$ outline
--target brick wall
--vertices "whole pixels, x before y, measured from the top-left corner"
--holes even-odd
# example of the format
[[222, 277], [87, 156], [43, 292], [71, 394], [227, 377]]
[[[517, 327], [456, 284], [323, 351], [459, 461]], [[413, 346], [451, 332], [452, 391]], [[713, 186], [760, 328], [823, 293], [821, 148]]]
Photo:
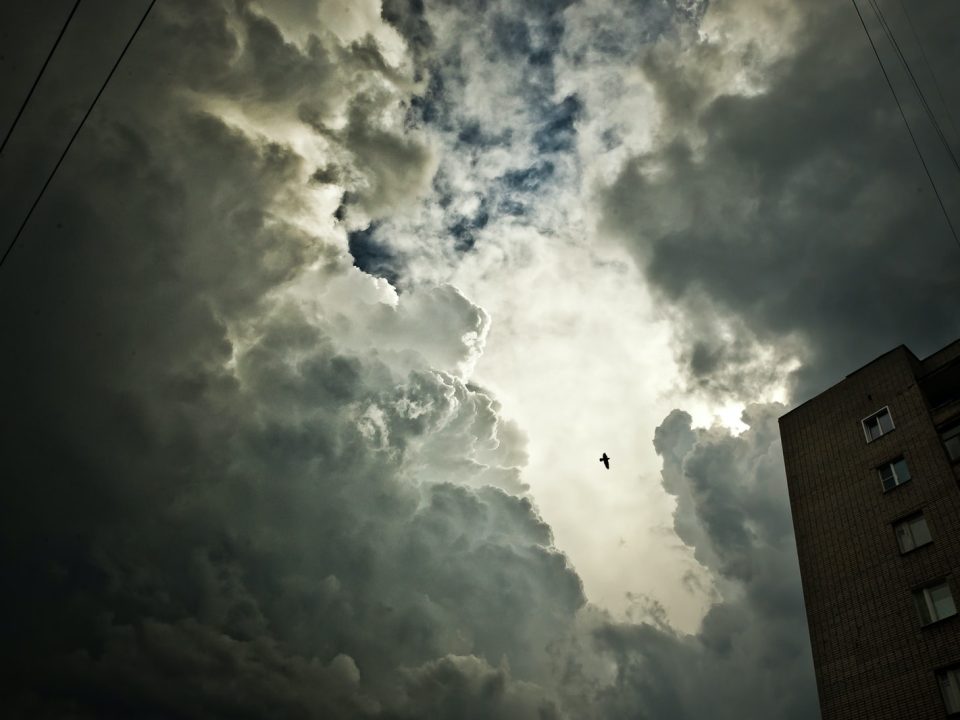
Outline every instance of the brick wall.
[[[947, 458], [924, 396], [917, 383], [917, 374], [932, 368], [901, 345], [780, 419], [788, 485], [823, 720], [946, 718], [934, 670], [960, 661], [960, 615], [921, 628], [911, 590], [929, 581], [946, 577], [960, 608], [960, 487], [956, 469]], [[901, 556], [893, 528], [894, 521], [922, 510], [933, 538], [932, 543]], [[907, 460], [912, 480], [884, 493], [876, 468], [901, 456]], [[868, 444], [860, 420], [887, 406], [896, 428]]]

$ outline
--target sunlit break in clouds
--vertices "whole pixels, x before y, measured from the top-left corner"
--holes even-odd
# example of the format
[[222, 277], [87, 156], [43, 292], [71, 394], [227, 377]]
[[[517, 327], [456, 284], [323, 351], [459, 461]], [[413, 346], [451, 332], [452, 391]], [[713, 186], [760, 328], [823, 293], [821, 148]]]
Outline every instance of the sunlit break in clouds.
[[[0, 230], [5, 251], [125, 44], [134, 38], [0, 270], [0, 412], [4, 716], [39, 718], [723, 719], [820, 717], [776, 418], [880, 353], [904, 342], [922, 356], [960, 335], [960, 257], [852, 7], [827, 0], [483, 0], [158, 0], [133, 35], [148, 2], [80, 2], [0, 157]], [[0, 11], [0, 129], [10, 128], [74, 2], [8, 3]], [[946, 79], [960, 63], [955, 3], [930, 0], [913, 17], [933, 70]], [[960, 91], [945, 82], [942, 103], [960, 115]], [[956, 191], [945, 208], [960, 218]]]

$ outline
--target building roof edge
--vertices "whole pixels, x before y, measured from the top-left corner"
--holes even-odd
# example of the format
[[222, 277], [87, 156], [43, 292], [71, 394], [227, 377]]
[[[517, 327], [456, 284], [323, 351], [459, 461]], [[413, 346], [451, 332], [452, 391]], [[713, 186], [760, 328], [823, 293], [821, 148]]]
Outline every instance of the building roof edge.
[[[808, 404], [815, 400], [847, 380], [854, 375], [858, 373], [889, 355], [902, 349], [908, 353], [918, 362], [922, 362], [906, 345], [901, 343], [893, 348], [877, 356], [846, 375], [840, 380], [829, 386], [819, 393], [792, 408], [778, 418], [778, 422]], [[931, 357], [941, 350], [938, 350], [927, 357]]]

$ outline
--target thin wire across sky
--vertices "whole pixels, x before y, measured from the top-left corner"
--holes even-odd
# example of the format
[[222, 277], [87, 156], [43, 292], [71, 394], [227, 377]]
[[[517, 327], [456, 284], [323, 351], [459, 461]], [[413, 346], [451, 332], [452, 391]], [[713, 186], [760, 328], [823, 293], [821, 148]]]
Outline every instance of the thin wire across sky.
[[[884, 78], [892, 94], [911, 141], [925, 172], [955, 243], [960, 249], [960, 239], [950, 217], [938, 187], [920, 147], [889, 74], [856, 0], [851, 0], [861, 24], [880, 67]], [[910, 76], [914, 89], [918, 94], [927, 116], [931, 121], [954, 164], [960, 173], [960, 166], [940, 128], [935, 116], [930, 109], [922, 90], [896, 40], [875, 0], [868, 0], [887, 38], [895, 48], [898, 57]]]
[[[6, 249], [0, 261], [1, 268], [21, 236], [35, 210], [84, 125], [134, 40], [157, 0], [150, 0], [149, 4], [140, 19], [112, 67], [63, 150], [60, 156], [22, 221], [13, 239]], [[16, 119], [18, 119], [45, 69], [79, 4], [79, 0], [74, 6], [35, 81]], [[7, 134], [12, 134], [13, 126]]]

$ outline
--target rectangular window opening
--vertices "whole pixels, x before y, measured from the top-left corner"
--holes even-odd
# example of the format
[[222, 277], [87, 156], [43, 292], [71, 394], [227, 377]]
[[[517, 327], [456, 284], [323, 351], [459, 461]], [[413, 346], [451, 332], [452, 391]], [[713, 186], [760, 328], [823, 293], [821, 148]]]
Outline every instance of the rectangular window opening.
[[888, 407], [885, 407], [872, 415], [862, 420], [865, 437], [868, 443], [892, 431], [894, 426], [890, 412]]
[[945, 707], [948, 715], [960, 714], [960, 665], [938, 671], [937, 676]]
[[934, 584], [915, 590], [913, 594], [916, 606], [922, 625], [928, 625], [955, 615], [956, 609], [951, 590], [945, 579]]
[[901, 554], [906, 553], [932, 542], [932, 538], [924, 516], [921, 512], [895, 523], [894, 528]]
[[896, 487], [905, 483], [911, 479], [911, 477], [907, 463], [903, 456], [881, 465], [877, 470], [882, 486], [884, 492], [890, 491]]

